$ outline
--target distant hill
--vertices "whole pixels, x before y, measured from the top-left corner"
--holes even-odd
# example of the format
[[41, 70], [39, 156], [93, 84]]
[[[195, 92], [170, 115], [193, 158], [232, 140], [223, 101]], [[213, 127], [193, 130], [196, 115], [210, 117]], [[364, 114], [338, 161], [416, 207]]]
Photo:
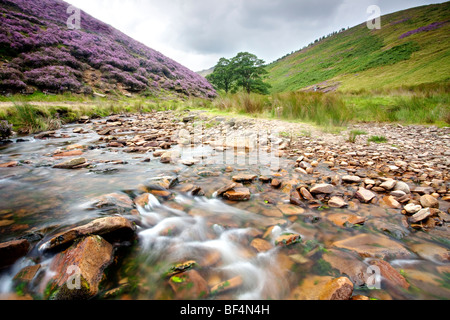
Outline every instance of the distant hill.
[[427, 83], [444, 82], [448, 83], [450, 79], [450, 1], [442, 4], [424, 6], [410, 9], [382, 16], [381, 21], [382, 25], [380, 30], [368, 30], [366, 22], [355, 27], [326, 36], [306, 48], [286, 56], [271, 64], [267, 68], [269, 73], [267, 82], [271, 84], [273, 92], [279, 92], [301, 90], [342, 91], [396, 87], [404, 85], [412, 86]]
[[215, 68], [213, 67], [211, 68], [206, 70], [200, 71], [197, 72], [197, 74], [201, 75], [203, 77], [209, 76], [208, 75], [213, 73]]
[[66, 12], [70, 4], [59, 0], [0, 0], [0, 85], [0, 93], [18, 92], [29, 93], [37, 89], [58, 93], [67, 92], [86, 93], [97, 92], [101, 93], [165, 95], [193, 96], [211, 98], [215, 96], [215, 92], [211, 85], [202, 77], [178, 63], [166, 57], [162, 54], [134, 40], [121, 32], [81, 11], [81, 30], [72, 30], [67, 27], [67, 21], [71, 14]]

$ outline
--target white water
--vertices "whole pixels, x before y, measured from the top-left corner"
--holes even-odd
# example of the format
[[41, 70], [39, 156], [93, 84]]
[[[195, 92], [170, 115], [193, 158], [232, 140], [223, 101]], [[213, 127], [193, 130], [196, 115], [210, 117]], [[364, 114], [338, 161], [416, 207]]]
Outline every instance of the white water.
[[[243, 281], [242, 285], [237, 289], [235, 298], [244, 300], [275, 299], [279, 299], [284, 296], [289, 285], [282, 274], [283, 272], [277, 258], [279, 248], [274, 247], [271, 251], [256, 254], [245, 248], [244, 244], [256, 230], [254, 227], [228, 229], [220, 224], [220, 220], [232, 217], [238, 220], [257, 222], [264, 218], [249, 212], [231, 207], [216, 199], [194, 198], [178, 195], [176, 201], [181, 204], [191, 204], [197, 209], [204, 210], [201, 216], [192, 216], [184, 212], [172, 209], [151, 200], [146, 208], [138, 208], [144, 219], [149, 217], [157, 223], [139, 232], [140, 243], [144, 253], [148, 258], [147, 263], [153, 263], [159, 260], [168, 261], [172, 263], [184, 263], [188, 257], [197, 257], [201, 259], [203, 253], [220, 253], [220, 264], [211, 266], [211, 272], [222, 275], [223, 281], [240, 276]], [[282, 233], [290, 231], [278, 226], [273, 229], [270, 241], [274, 244], [274, 239]], [[170, 236], [166, 233], [170, 229]]]

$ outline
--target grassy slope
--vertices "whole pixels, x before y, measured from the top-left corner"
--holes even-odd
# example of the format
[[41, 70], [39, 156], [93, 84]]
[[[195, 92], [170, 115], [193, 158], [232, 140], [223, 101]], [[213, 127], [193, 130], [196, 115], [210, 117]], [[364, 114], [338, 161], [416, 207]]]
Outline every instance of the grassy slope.
[[[382, 17], [382, 30], [369, 30], [365, 23], [325, 39], [314, 45], [291, 55], [268, 66], [269, 76], [268, 81], [273, 87], [273, 92], [294, 91], [326, 81], [331, 82], [340, 82], [339, 91], [350, 91], [364, 89], [384, 89], [403, 85], [412, 86], [425, 83], [446, 82], [450, 81], [450, 22], [436, 30], [414, 34], [403, 39], [399, 39], [400, 35], [435, 22], [450, 21], [450, 1], [444, 4], [424, 6], [394, 13]], [[397, 23], [406, 18], [410, 20]]]

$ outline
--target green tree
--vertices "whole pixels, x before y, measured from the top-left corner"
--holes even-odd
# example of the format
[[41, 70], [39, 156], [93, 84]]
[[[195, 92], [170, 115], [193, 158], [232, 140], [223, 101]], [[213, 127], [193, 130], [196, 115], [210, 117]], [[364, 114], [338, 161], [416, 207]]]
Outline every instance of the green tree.
[[233, 66], [230, 60], [222, 57], [214, 68], [214, 72], [205, 78], [218, 90], [223, 90], [227, 93], [233, 89], [235, 80], [235, 74], [233, 70]]
[[248, 93], [254, 92], [268, 95], [270, 86], [263, 81], [265, 75], [268, 73], [265, 69], [265, 64], [264, 60], [260, 59], [255, 55], [247, 52], [242, 52], [230, 60], [225, 58], [221, 58], [215, 67], [214, 72], [205, 78], [218, 90], [223, 90], [227, 93], [234, 90], [237, 87], [242, 87], [243, 90]]
[[264, 60], [260, 59], [255, 55], [247, 52], [241, 52], [235, 57], [231, 60], [232, 69], [236, 78], [237, 85], [242, 87], [245, 92], [249, 93], [254, 92], [264, 94], [268, 94], [270, 86], [269, 84], [263, 82], [263, 77], [268, 73], [265, 69], [265, 64]]

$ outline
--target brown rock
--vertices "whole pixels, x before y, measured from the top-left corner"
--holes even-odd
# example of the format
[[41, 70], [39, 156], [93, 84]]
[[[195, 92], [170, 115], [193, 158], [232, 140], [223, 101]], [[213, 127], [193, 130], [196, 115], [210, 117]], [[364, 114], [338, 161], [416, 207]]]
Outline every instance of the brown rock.
[[238, 185], [235, 183], [231, 183], [223, 187], [216, 191], [217, 196], [221, 196], [226, 192], [236, 187]]
[[54, 154], [54, 157], [66, 157], [79, 156], [83, 154], [83, 151], [81, 150], [71, 150], [73, 151], [68, 151]]
[[21, 240], [15, 240], [7, 242], [0, 243], [0, 268], [11, 265], [20, 258], [27, 254], [30, 248], [30, 244], [27, 240], [23, 239]]
[[256, 251], [261, 252], [265, 252], [271, 250], [273, 247], [271, 243], [265, 240], [259, 238], [255, 238], [251, 243], [250, 246], [254, 248]]
[[436, 263], [446, 263], [450, 262], [450, 250], [442, 246], [435, 244], [426, 242], [428, 243], [415, 244], [411, 246], [411, 250], [416, 253], [422, 258], [430, 261]]
[[393, 196], [386, 196], [384, 197], [383, 198], [383, 202], [389, 207], [395, 209], [401, 209], [402, 206], [401, 205]]
[[395, 286], [399, 286], [403, 288], [407, 289], [411, 286], [409, 284], [403, 276], [387, 262], [383, 260], [372, 260], [369, 264], [377, 266], [380, 270], [383, 281], [384, 280], [388, 281], [391, 285]]
[[437, 199], [430, 195], [424, 195], [420, 197], [420, 202], [423, 208], [439, 208], [439, 203]]
[[176, 298], [180, 300], [195, 300], [205, 298], [209, 295], [209, 288], [206, 280], [195, 270], [190, 270], [178, 275], [172, 276], [169, 281], [169, 284], [175, 293]]
[[334, 279], [328, 282], [321, 291], [319, 295], [319, 300], [349, 300], [353, 293], [353, 284], [348, 278], [344, 277], [339, 277], [341, 278]]
[[[104, 269], [112, 262], [113, 254], [113, 246], [98, 236], [90, 236], [63, 252], [56, 255], [50, 266], [50, 270], [54, 272], [55, 276], [49, 282], [51, 299], [61, 300], [88, 299], [94, 297], [98, 292], [98, 286], [101, 280]], [[79, 280], [79, 287], [77, 288], [77, 279]], [[81, 273], [77, 276], [77, 271]]]
[[295, 206], [287, 204], [280, 204], [282, 205], [277, 205], [277, 207], [284, 215], [288, 216], [292, 216], [301, 215], [305, 213], [305, 211], [304, 209], [297, 206]]
[[328, 203], [329, 206], [335, 208], [340, 208], [347, 207], [348, 205], [348, 203], [344, 201], [345, 200], [340, 197], [336, 197], [338, 196], [331, 198]]
[[12, 162], [8, 162], [6, 163], [0, 164], [0, 168], [9, 168], [18, 166], [18, 162], [16, 161], [10, 161]]
[[42, 265], [38, 264], [36, 265], [25, 267], [22, 269], [15, 275], [14, 280], [20, 282], [26, 282], [28, 283], [32, 281], [36, 275], [39, 270], [40, 270], [41, 266]]
[[216, 285], [211, 288], [211, 294], [218, 294], [239, 288], [243, 283], [242, 276], [238, 276], [223, 282]]
[[73, 169], [78, 166], [85, 164], [88, 161], [84, 158], [75, 158], [77, 159], [72, 159], [59, 164], [54, 165], [53, 168], [64, 169]]
[[361, 187], [356, 193], [355, 196], [361, 201], [365, 203], [367, 203], [369, 202], [377, 196], [371, 191]]
[[312, 201], [314, 200], [314, 198], [311, 194], [306, 188], [302, 187], [301, 189], [300, 187], [300, 193], [305, 200]]
[[340, 272], [340, 274], [344, 274], [348, 276], [353, 283], [358, 286], [362, 286], [366, 284], [366, 280], [367, 266], [353, 255], [349, 253], [342, 251], [334, 249], [329, 249], [322, 257], [325, 261], [329, 263], [332, 267]]
[[303, 300], [301, 301], [307, 300], [311, 301], [312, 300], [319, 300], [319, 297], [322, 291], [325, 287], [333, 278], [329, 276], [323, 276], [309, 275], [302, 281], [301, 285], [294, 289], [289, 297], [289, 300]]
[[[129, 196], [125, 194], [115, 193], [105, 195], [101, 196], [94, 199], [92, 205], [97, 208], [114, 207], [118, 209], [125, 210], [132, 209], [133, 207], [133, 202]], [[123, 212], [119, 212], [117, 213], [121, 213]]]
[[235, 188], [224, 193], [223, 196], [225, 199], [233, 201], [246, 201], [250, 199], [251, 195], [250, 190], [247, 188]]
[[121, 239], [129, 239], [134, 234], [135, 226], [126, 218], [118, 216], [108, 217], [97, 219], [85, 225], [62, 232], [53, 237], [53, 238], [41, 246], [41, 250], [55, 249], [61, 246], [70, 244], [76, 239], [91, 235], [99, 235], [108, 238], [112, 237], [113, 238], [119, 237]]
[[409, 218], [411, 223], [416, 223], [424, 220], [431, 216], [432, 214], [429, 207], [421, 210]]
[[331, 245], [336, 247], [350, 250], [356, 252], [362, 257], [374, 257], [383, 259], [387, 257], [392, 257], [400, 259], [405, 258], [409, 258], [413, 255], [407, 249], [397, 242], [383, 235], [359, 234], [359, 235], [335, 242]]
[[366, 296], [360, 295], [356, 295], [352, 297], [351, 300], [356, 300], [354, 301], [359, 300], [366, 301], [370, 300], [370, 298]]
[[330, 184], [316, 184], [310, 189], [310, 193], [315, 194], [329, 194], [333, 193], [334, 189], [334, 186]]
[[233, 175], [232, 180], [236, 182], [249, 183], [254, 181], [257, 177], [257, 175], [251, 174], [240, 174], [235, 176], [234, 177]]
[[271, 186], [274, 188], [280, 188], [282, 183], [283, 182], [277, 179], [273, 179], [271, 182]]
[[297, 243], [301, 241], [301, 236], [297, 234], [282, 234], [275, 240], [275, 244], [278, 246], [288, 246]]
[[335, 213], [327, 216], [327, 219], [331, 220], [332, 222], [338, 226], [342, 227], [349, 223], [353, 225], [358, 224], [363, 224], [366, 220], [366, 218], [352, 214], [339, 213]]

